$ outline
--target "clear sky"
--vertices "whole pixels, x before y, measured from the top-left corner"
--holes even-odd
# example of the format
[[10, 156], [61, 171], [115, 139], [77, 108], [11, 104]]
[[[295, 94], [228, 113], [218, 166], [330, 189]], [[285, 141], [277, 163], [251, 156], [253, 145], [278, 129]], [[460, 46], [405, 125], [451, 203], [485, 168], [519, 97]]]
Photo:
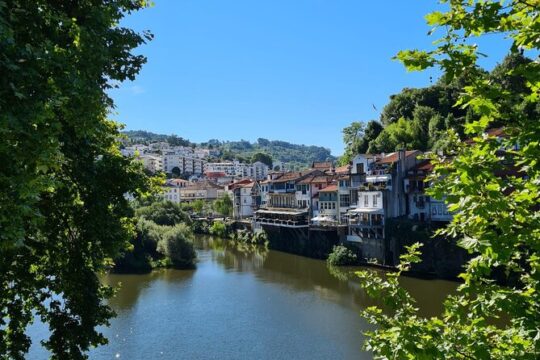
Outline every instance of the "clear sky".
[[[429, 86], [431, 73], [407, 73], [401, 64], [391, 59], [399, 50], [414, 48], [428, 49], [435, 38], [427, 36], [428, 28], [422, 16], [438, 7], [436, 0], [397, 0], [377, 1], [355, 0], [269, 0], [263, 1], [233, 0], [155, 0], [155, 6], [129, 16], [123, 24], [138, 30], [150, 29], [156, 37], [152, 42], [137, 50], [149, 58], [137, 80], [111, 92], [117, 107], [113, 118], [125, 124], [128, 130], [146, 130], [159, 133], [176, 134], [198, 143], [209, 139], [254, 141], [259, 137], [296, 143], [329, 147], [335, 156], [343, 152], [341, 129], [352, 122], [376, 119], [390, 96], [405, 87]], [[487, 52], [494, 55], [483, 62], [490, 69], [509, 49], [496, 40], [481, 43]]]

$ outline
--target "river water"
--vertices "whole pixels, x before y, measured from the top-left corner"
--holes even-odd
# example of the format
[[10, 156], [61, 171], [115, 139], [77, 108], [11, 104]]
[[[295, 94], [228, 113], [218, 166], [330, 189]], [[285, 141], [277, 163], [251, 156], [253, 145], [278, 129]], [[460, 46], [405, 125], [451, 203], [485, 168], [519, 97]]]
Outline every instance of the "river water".
[[[109, 339], [109, 345], [92, 350], [89, 355], [93, 359], [372, 359], [371, 354], [362, 351], [363, 333], [370, 326], [358, 315], [362, 308], [376, 303], [363, 292], [353, 274], [353, 269], [328, 270], [325, 262], [280, 252], [236, 245], [207, 237], [201, 237], [197, 239], [198, 259], [197, 270], [160, 270], [147, 275], [108, 275], [102, 280], [111, 285], [121, 284], [121, 288], [110, 304], [118, 312], [110, 327], [101, 329]], [[424, 315], [435, 315], [441, 311], [443, 298], [457, 287], [455, 283], [439, 280], [422, 280], [404, 277], [401, 281], [417, 300]], [[46, 327], [37, 323], [29, 330], [35, 342], [47, 335]], [[29, 359], [46, 359], [48, 354], [38, 345], [32, 345]]]

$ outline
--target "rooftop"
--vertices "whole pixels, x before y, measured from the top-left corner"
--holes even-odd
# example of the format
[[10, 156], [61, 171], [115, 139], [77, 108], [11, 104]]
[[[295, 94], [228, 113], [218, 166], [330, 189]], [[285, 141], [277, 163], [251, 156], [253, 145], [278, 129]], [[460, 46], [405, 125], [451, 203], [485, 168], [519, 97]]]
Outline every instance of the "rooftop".
[[336, 192], [338, 190], [338, 186], [334, 184], [333, 184], [331, 185], [330, 185], [323, 189], [319, 190], [319, 192]]
[[[381, 159], [375, 162], [378, 164], [389, 164], [397, 162], [399, 158], [399, 152], [394, 152], [385, 156]], [[405, 151], [405, 158], [418, 154], [421, 152], [418, 150], [409, 150]]]

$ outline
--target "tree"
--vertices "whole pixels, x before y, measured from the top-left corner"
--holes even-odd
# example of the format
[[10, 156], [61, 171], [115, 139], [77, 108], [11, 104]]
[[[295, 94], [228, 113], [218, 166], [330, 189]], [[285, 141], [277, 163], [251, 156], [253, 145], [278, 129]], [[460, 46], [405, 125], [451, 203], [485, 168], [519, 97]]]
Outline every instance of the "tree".
[[223, 195], [214, 202], [214, 210], [218, 213], [224, 216], [230, 216], [232, 215], [233, 205], [231, 198], [226, 194]]
[[252, 156], [251, 161], [253, 163], [258, 161], [263, 163], [267, 165], [270, 168], [272, 168], [272, 165], [273, 161], [271, 156], [265, 153], [259, 152], [257, 152]]
[[141, 217], [154, 222], [159, 225], [172, 226], [182, 223], [190, 224], [191, 220], [188, 214], [183, 210], [181, 205], [170, 201], [156, 201], [149, 205], [141, 207], [135, 210], [136, 217]]
[[178, 224], [173, 227], [170, 227], [163, 235], [157, 246], [157, 251], [168, 258], [174, 267], [180, 269], [192, 268], [195, 264], [196, 254], [193, 245], [193, 235], [191, 229], [185, 224]]
[[367, 153], [369, 148], [370, 143], [376, 139], [383, 130], [381, 123], [375, 120], [370, 120], [367, 124], [365, 129], [363, 139], [362, 137], [361, 143], [358, 149], [359, 153]]
[[[476, 66], [479, 49], [470, 39], [489, 34], [507, 35], [512, 41], [511, 52], [539, 50], [540, 4], [539, 0], [517, 1], [443, 1], [448, 7], [445, 12], [436, 11], [426, 16], [433, 33], [439, 27], [444, 27], [444, 34], [433, 51], [409, 50], [400, 52], [397, 56], [410, 70], [421, 70], [431, 67], [441, 67], [447, 82], [465, 74], [469, 82], [457, 104], [474, 114], [463, 130], [471, 140], [464, 144], [452, 129], [447, 135], [450, 143], [447, 154], [452, 158], [434, 157], [435, 171], [430, 180], [432, 184], [430, 195], [439, 199], [445, 198], [454, 216], [452, 222], [439, 233], [459, 239], [458, 244], [470, 252], [471, 257], [460, 276], [463, 281], [455, 295], [448, 296], [444, 304], [444, 312], [440, 317], [424, 318], [419, 315], [413, 298], [399, 285], [398, 276], [413, 263], [420, 261], [419, 244], [413, 245], [403, 257], [398, 273], [389, 274], [383, 279], [368, 271], [361, 272], [362, 284], [369, 294], [381, 298], [386, 306], [386, 313], [376, 307], [367, 308], [363, 315], [377, 328], [367, 333], [366, 348], [374, 352], [377, 358], [459, 359], [538, 359], [540, 348], [540, 220], [538, 205], [540, 201], [540, 129], [537, 113], [540, 84], [540, 64], [536, 62], [519, 62], [506, 76], [519, 75], [526, 80], [522, 95], [515, 97], [516, 87], [494, 81]], [[493, 125], [504, 125], [505, 138], [500, 139], [483, 134]]]
[[198, 214], [200, 214], [202, 211], [204, 207], [205, 203], [205, 201], [201, 199], [198, 199], [191, 203], [194, 212]]
[[354, 122], [349, 126], [343, 129], [343, 138], [345, 145], [345, 151], [343, 156], [339, 160], [339, 165], [345, 165], [349, 163], [355, 155], [368, 152], [370, 143], [376, 139], [383, 130], [383, 126], [378, 122], [374, 120], [370, 120], [366, 125], [360, 122]]
[[181, 171], [179, 167], [173, 167], [171, 171], [171, 174], [176, 177], [177, 177], [181, 176]]
[[1, 358], [22, 359], [31, 344], [24, 331], [36, 316], [50, 327], [50, 337], [43, 343], [55, 359], [79, 359], [90, 348], [107, 342], [95, 327], [107, 324], [113, 313], [103, 300], [113, 292], [101, 284], [96, 274], [126, 245], [133, 234], [132, 211], [123, 194], [139, 195], [148, 188], [149, 182], [139, 165], [122, 156], [119, 151], [120, 125], [106, 118], [114, 104], [107, 94], [114, 84], [128, 79], [133, 80], [145, 61], [144, 56], [132, 54], [133, 49], [152, 37], [146, 33], [142, 35], [120, 25], [124, 16], [145, 6], [143, 1], [113, 1], [71, 2], [7, 0], [0, 2], [0, 38], [2, 56], [0, 62], [0, 157], [5, 160], [0, 168], [0, 350]]

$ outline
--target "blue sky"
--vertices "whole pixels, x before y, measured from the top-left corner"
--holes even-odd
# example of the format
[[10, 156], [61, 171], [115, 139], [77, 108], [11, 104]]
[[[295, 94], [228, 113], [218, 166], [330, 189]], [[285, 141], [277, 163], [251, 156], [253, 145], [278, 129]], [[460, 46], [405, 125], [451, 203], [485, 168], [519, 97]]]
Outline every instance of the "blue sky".
[[[400, 49], [419, 48], [428, 49], [435, 38], [429, 37], [423, 16], [438, 6], [435, 0], [399, 0], [377, 1], [343, 0], [283, 0], [261, 1], [233, 0], [155, 0], [154, 6], [129, 16], [122, 24], [138, 30], [150, 29], [156, 39], [136, 50], [149, 58], [136, 81], [123, 84], [120, 89], [111, 92], [117, 108], [113, 118], [125, 124], [128, 130], [146, 130], [159, 133], [175, 134], [199, 143], [214, 138], [222, 140], [255, 140], [259, 137], [329, 147], [335, 156], [343, 152], [341, 129], [352, 122], [376, 119], [390, 96], [405, 87], [419, 87], [429, 85], [431, 75], [435, 79], [437, 73], [408, 73], [401, 64], [391, 59]], [[481, 43], [482, 49], [493, 56], [482, 62], [489, 69], [506, 53], [509, 46], [494, 38]]]

